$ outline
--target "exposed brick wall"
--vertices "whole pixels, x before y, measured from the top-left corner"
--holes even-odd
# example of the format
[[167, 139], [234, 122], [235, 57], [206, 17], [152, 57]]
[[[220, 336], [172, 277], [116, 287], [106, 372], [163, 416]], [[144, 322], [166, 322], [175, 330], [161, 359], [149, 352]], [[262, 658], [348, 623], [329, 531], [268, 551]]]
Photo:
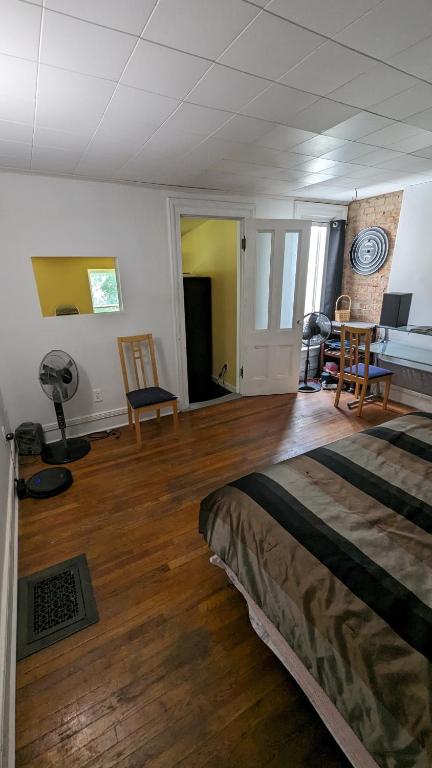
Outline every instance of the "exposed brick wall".
[[[349, 295], [352, 300], [351, 320], [379, 322], [383, 295], [387, 287], [389, 277], [400, 213], [403, 191], [392, 193], [386, 194], [353, 202], [349, 205], [344, 259], [343, 282], [343, 293]], [[371, 226], [379, 226], [385, 230], [389, 239], [389, 254], [383, 267], [377, 272], [370, 276], [360, 276], [352, 270], [349, 260], [349, 251], [353, 238], [360, 230]]]

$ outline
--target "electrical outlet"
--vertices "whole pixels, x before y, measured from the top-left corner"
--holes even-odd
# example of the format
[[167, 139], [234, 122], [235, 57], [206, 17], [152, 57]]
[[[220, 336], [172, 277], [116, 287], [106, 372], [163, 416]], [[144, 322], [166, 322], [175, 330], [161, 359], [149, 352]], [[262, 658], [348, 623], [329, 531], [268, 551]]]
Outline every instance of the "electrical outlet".
[[103, 397], [101, 389], [95, 389], [93, 390], [94, 398], [94, 402], [101, 402], [103, 401]]

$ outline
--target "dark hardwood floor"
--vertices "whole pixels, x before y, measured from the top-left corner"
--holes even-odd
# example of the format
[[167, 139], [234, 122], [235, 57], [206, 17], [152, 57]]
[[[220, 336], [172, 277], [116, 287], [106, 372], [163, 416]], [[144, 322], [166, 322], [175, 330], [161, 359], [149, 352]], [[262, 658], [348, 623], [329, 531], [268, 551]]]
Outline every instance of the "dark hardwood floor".
[[[35, 768], [127, 768], [243, 768], [344, 768], [347, 764], [323, 724], [287, 672], [250, 628], [243, 598], [229, 585], [223, 572], [209, 564], [209, 553], [197, 530], [199, 502], [212, 489], [240, 475], [394, 417], [375, 405], [367, 406], [362, 420], [345, 408], [346, 395], [339, 411], [333, 408], [333, 394], [323, 392], [315, 395], [246, 398], [180, 415], [179, 437], [173, 435], [171, 417], [143, 424], [143, 451], [136, 453], [133, 434], [122, 428], [120, 438], [94, 442], [89, 456], [71, 466], [75, 482], [64, 495], [45, 501], [25, 500], [20, 506], [19, 575], [28, 574], [83, 552], [87, 554], [100, 616], [100, 622], [18, 663], [17, 676], [17, 765]], [[40, 464], [22, 461], [22, 474], [29, 477]]]

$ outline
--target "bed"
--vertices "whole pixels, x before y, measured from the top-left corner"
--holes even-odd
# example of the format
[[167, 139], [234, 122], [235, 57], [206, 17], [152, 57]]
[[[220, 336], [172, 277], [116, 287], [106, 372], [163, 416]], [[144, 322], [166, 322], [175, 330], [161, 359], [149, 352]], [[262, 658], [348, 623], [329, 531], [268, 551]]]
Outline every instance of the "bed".
[[411, 413], [241, 478], [212, 493], [201, 502], [199, 528], [213, 553], [212, 562], [222, 567], [247, 600], [252, 626], [284, 663], [305, 692], [355, 768], [431, 768], [432, 759], [432, 413]]

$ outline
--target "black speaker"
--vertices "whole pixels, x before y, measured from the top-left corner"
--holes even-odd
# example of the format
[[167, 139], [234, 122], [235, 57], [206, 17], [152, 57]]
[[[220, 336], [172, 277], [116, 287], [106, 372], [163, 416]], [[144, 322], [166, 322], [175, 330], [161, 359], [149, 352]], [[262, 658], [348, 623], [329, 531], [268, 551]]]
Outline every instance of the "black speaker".
[[15, 439], [18, 450], [19, 456], [34, 455], [41, 455], [45, 443], [43, 430], [40, 423], [24, 422], [17, 427], [15, 431]]
[[395, 327], [407, 326], [409, 315], [412, 298], [412, 293], [384, 293], [383, 298], [380, 322], [380, 325]]

